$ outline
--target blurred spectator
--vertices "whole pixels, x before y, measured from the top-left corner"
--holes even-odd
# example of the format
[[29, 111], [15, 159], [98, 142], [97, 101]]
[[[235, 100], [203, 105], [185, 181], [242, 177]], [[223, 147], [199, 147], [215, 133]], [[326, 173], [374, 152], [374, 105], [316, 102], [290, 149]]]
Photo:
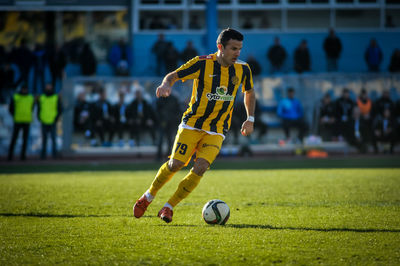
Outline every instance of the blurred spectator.
[[4, 66], [0, 66], [0, 104], [9, 103], [12, 94], [15, 88], [14, 80], [15, 74], [14, 76], [14, 71], [11, 67], [11, 66], [10, 62], [5, 62]]
[[[47, 56], [46, 51], [43, 45], [38, 43], [37, 43], [34, 50], [33, 55], [34, 60], [33, 61], [33, 94], [40, 93], [42, 93], [44, 89], [45, 85], [45, 70], [47, 63]], [[38, 81], [40, 85], [38, 90], [37, 85]]]
[[247, 62], [250, 67], [252, 74], [255, 77], [261, 74], [261, 67], [260, 65], [254, 56], [250, 55], [249, 55], [247, 59]]
[[374, 122], [373, 131], [374, 134], [373, 139], [374, 152], [377, 153], [379, 152], [378, 143], [381, 142], [385, 143], [389, 143], [389, 152], [393, 154], [396, 139], [395, 130], [395, 123], [394, 119], [391, 114], [391, 110], [389, 109], [385, 109], [383, 115], [376, 118]]
[[155, 43], [152, 48], [152, 53], [155, 54], [156, 60], [156, 74], [159, 76], [166, 74], [165, 71], [165, 61], [164, 59], [167, 48], [168, 43], [166, 42], [164, 38], [164, 34], [160, 33], [162, 34], [159, 34], [158, 39]]
[[148, 131], [152, 137], [153, 145], [155, 144], [155, 126], [156, 118], [155, 113], [152, 107], [144, 98], [141, 90], [136, 90], [135, 94], [135, 98], [132, 103], [128, 105], [127, 110], [127, 114], [128, 124], [130, 128], [131, 134], [131, 140], [130, 145], [133, 146], [133, 137], [135, 140], [138, 147], [140, 144], [140, 136], [143, 132]]
[[278, 105], [277, 111], [277, 115], [281, 118], [286, 140], [290, 140], [290, 128], [297, 128], [298, 132], [298, 139], [302, 142], [308, 128], [303, 116], [303, 108], [301, 102], [295, 98], [295, 92], [293, 88], [289, 88], [287, 92], [288, 97], [281, 100]]
[[245, 29], [253, 29], [254, 27], [252, 20], [250, 17], [246, 17], [244, 23], [242, 24], [242, 28]]
[[338, 70], [338, 66], [337, 62], [340, 56], [340, 54], [342, 49], [342, 45], [340, 40], [336, 35], [334, 30], [330, 29], [329, 35], [325, 40], [323, 46], [326, 54], [327, 64], [327, 71], [336, 71]]
[[172, 42], [168, 42], [166, 48], [165, 55], [164, 53], [165, 66], [167, 73], [169, 73], [176, 70], [178, 66], [179, 54], [179, 53], [175, 47], [174, 46]]
[[353, 109], [355, 105], [353, 101], [350, 97], [350, 93], [349, 89], [345, 88], [344, 87], [341, 97], [337, 99], [335, 103], [336, 121], [336, 134], [339, 138], [339, 140], [342, 140], [349, 131], [351, 131], [351, 118], [353, 113]]
[[271, 73], [279, 72], [282, 71], [282, 67], [287, 56], [286, 50], [285, 49], [280, 43], [280, 39], [276, 36], [274, 40], [274, 45], [270, 47], [268, 51], [267, 56], [271, 64]]
[[14, 94], [9, 106], [9, 111], [13, 118], [14, 123], [13, 127], [13, 131], [8, 153], [8, 160], [11, 161], [12, 160], [16, 142], [20, 131], [22, 130], [23, 138], [23, 143], [21, 148], [21, 152], [20, 159], [25, 161], [26, 157], [26, 152], [29, 133], [30, 123], [32, 122], [32, 118], [34, 103], [34, 99], [33, 95], [29, 94], [26, 84], [22, 84], [20, 91]]
[[191, 59], [197, 56], [198, 55], [198, 51], [194, 48], [193, 43], [191, 40], [189, 41], [188, 41], [186, 46], [184, 50], [182, 51], [181, 56], [181, 60], [185, 63]]
[[190, 16], [189, 27], [189, 29], [201, 29], [201, 27], [198, 21], [198, 16], [196, 15], [192, 15], [194, 16]]
[[392, 16], [388, 15], [386, 17], [385, 24], [385, 28], [392, 28], [396, 27], [394, 23], [393, 22]]
[[44, 93], [39, 97], [38, 112], [37, 111], [39, 122], [40, 120], [42, 127], [42, 144], [41, 159], [45, 159], [47, 152], [47, 137], [49, 133], [51, 138], [52, 144], [52, 157], [57, 158], [56, 130], [56, 124], [62, 112], [62, 104], [59, 95], [54, 93], [54, 90], [51, 84], [47, 84], [45, 87]]
[[[168, 97], [161, 97], [157, 99], [156, 104], [156, 109], [159, 123], [158, 124], [158, 138], [157, 159], [160, 160], [168, 156], [172, 149], [174, 137], [176, 133], [176, 129], [180, 122], [181, 115], [181, 111], [180, 104], [178, 98], [172, 94]], [[165, 154], [163, 151], [163, 145], [165, 139], [167, 143], [167, 150]]]
[[57, 89], [57, 82], [61, 82], [64, 76], [64, 70], [67, 64], [67, 57], [65, 53], [59, 44], [56, 44], [56, 45], [50, 48], [48, 59], [49, 67], [50, 72], [51, 72], [53, 88]]
[[400, 72], [400, 49], [395, 49], [391, 57], [391, 59], [389, 67], [389, 71], [392, 72]]
[[67, 57], [69, 62], [79, 64], [81, 60], [81, 53], [82, 49], [85, 44], [85, 40], [81, 37], [79, 38], [75, 38], [71, 40], [64, 43], [62, 47], [62, 48], [65, 53]]
[[389, 90], [385, 90], [382, 92], [382, 96], [377, 100], [375, 102], [373, 106], [373, 115], [374, 119], [379, 116], [380, 117], [382, 117], [386, 109], [387, 110], [388, 109], [392, 114], [393, 112], [394, 107], [394, 103], [391, 99]]
[[125, 102], [125, 92], [120, 90], [119, 95], [119, 99], [118, 103], [114, 106], [113, 111], [114, 118], [115, 122], [115, 128], [117, 132], [119, 140], [119, 146], [122, 147], [124, 146], [124, 133], [128, 128], [126, 111], [128, 106]]
[[27, 47], [27, 43], [26, 39], [22, 39], [20, 47], [14, 49], [11, 53], [11, 60], [18, 66], [20, 73], [19, 79], [17, 80], [16, 85], [16, 86], [20, 85], [20, 83], [28, 84], [29, 78], [29, 72], [33, 63], [33, 56], [31, 50]]
[[302, 40], [302, 41], [298, 47], [295, 51], [294, 60], [294, 68], [296, 72], [301, 73], [312, 70], [311, 69], [311, 60], [307, 42], [306, 40]]
[[132, 63], [131, 59], [132, 57], [131, 53], [131, 49], [124, 39], [121, 38], [118, 43], [115, 43], [111, 48], [108, 58], [110, 63], [114, 69], [114, 74], [118, 76], [128, 76], [130, 71], [129, 71]]
[[366, 90], [364, 89], [362, 89], [358, 98], [357, 99], [357, 105], [360, 110], [361, 116], [363, 116], [364, 119], [369, 120], [371, 119], [372, 107], [372, 102], [370, 98], [369, 98]]
[[[100, 92], [100, 99], [93, 104], [92, 109], [90, 113], [93, 125], [92, 144], [94, 147], [97, 143], [95, 139], [96, 135], [98, 135], [102, 146], [111, 146], [111, 143], [113, 136], [115, 128], [114, 127], [114, 123], [115, 121], [112, 115], [112, 106], [107, 99], [105, 90], [101, 88]], [[105, 133], [108, 133], [108, 137], [107, 142], [105, 140]]]
[[368, 71], [373, 72], [379, 72], [379, 68], [381, 63], [383, 59], [383, 54], [381, 49], [378, 45], [375, 39], [371, 39], [370, 43], [365, 52], [365, 60], [367, 64], [368, 68]]
[[82, 75], [87, 76], [95, 75], [96, 74], [97, 66], [97, 60], [91, 48], [89, 43], [85, 43], [81, 52], [80, 59], [80, 63], [81, 67]]
[[90, 139], [92, 132], [90, 115], [91, 105], [85, 100], [86, 96], [85, 92], [81, 92], [78, 96], [74, 109], [74, 128], [76, 132], [84, 133], [84, 136], [88, 139]]
[[319, 124], [318, 128], [319, 134], [322, 137], [323, 141], [331, 141], [332, 139], [335, 134], [335, 105], [333, 101], [332, 103], [331, 97], [329, 93], [328, 94], [327, 92], [321, 101], [319, 109]]
[[354, 107], [352, 113], [352, 117], [349, 124], [350, 125], [347, 132], [345, 132], [345, 138], [348, 143], [353, 146], [357, 148], [360, 153], [366, 153], [368, 150], [368, 145], [370, 142], [370, 133], [369, 135], [370, 129], [368, 121], [362, 118], [360, 110], [358, 107]]
[[163, 23], [160, 18], [160, 16], [156, 15], [157, 16], [153, 16], [151, 21], [149, 25], [149, 29], [165, 29], [165, 25]]

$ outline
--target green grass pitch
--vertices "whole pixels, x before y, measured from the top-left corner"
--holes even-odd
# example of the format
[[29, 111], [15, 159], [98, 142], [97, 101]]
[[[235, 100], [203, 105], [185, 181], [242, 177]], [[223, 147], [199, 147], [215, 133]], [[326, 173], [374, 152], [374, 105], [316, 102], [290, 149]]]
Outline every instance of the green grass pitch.
[[[173, 192], [188, 169], [177, 174], [159, 193], [143, 218], [135, 219], [132, 214], [132, 204], [149, 186], [157, 170], [125, 171], [71, 171], [69, 166], [64, 166], [65, 171], [58, 170], [53, 172], [0, 174], [0, 265], [38, 264], [105, 264], [234, 265], [284, 264], [307, 265], [323, 264], [332, 265], [400, 265], [400, 168], [308, 169], [213, 169], [206, 173], [197, 189], [174, 210], [173, 223], [167, 224], [156, 217], [158, 211]], [[231, 209], [231, 216], [226, 226], [209, 226], [201, 218], [202, 207], [208, 200], [218, 198], [227, 202]]]

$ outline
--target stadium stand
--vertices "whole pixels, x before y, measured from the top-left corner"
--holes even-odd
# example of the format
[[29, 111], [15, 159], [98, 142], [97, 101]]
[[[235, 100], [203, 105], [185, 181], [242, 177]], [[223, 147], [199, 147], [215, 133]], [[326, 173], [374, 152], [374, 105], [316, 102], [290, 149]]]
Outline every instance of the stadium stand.
[[[366, 88], [372, 101], [378, 99], [384, 89], [390, 90], [391, 98], [395, 101], [399, 98], [398, 91], [400, 84], [398, 74], [387, 74], [390, 57], [400, 42], [400, 5], [398, 1], [362, 0], [341, 1], [337, 0], [302, 1], [282, 0], [218, 0], [218, 29], [230, 26], [241, 30], [246, 37], [241, 57], [255, 56], [261, 65], [262, 72], [255, 85], [263, 114], [262, 119], [269, 127], [268, 135], [261, 140], [250, 140], [265, 145], [276, 145], [269, 150], [292, 150], [289, 144], [284, 147], [278, 145], [282, 135], [281, 123], [276, 114], [277, 103], [285, 95], [286, 87], [294, 87], [305, 108], [306, 119], [315, 134], [315, 107], [325, 93], [330, 93], [333, 100], [339, 96], [343, 87], [350, 88], [353, 100], [362, 88]], [[79, 150], [84, 153], [81, 143], [72, 132], [72, 107], [78, 93], [91, 87], [95, 84], [101, 84], [106, 90], [110, 102], [115, 103], [121, 86], [134, 90], [133, 81], [137, 81], [143, 86], [149, 100], [154, 102], [154, 91], [160, 78], [155, 76], [156, 60], [150, 50], [160, 32], [181, 52], [190, 40], [201, 55], [211, 53], [206, 47], [206, 32], [205, 0], [139, 0], [59, 1], [13, 1], [0, 1], [0, 15], [5, 23], [0, 29], [0, 44], [9, 51], [20, 42], [22, 37], [27, 37], [30, 43], [52, 41], [63, 45], [69, 59], [65, 72], [62, 90], [65, 111], [59, 129], [59, 143], [66, 153]], [[128, 40], [132, 49], [133, 65], [130, 71], [132, 77], [120, 78], [113, 77], [113, 70], [107, 61], [107, 54], [112, 44], [121, 38]], [[343, 45], [338, 72], [327, 74], [323, 42], [330, 28], [334, 28]], [[270, 66], [266, 54], [275, 37], [279, 37], [288, 54], [282, 73], [270, 75]], [[98, 60], [96, 75], [89, 78], [82, 78], [79, 62], [79, 52], [84, 42], [89, 42]], [[299, 75], [294, 73], [293, 58], [295, 49], [303, 39], [307, 40], [311, 54], [311, 71]], [[375, 38], [383, 53], [383, 60], [380, 66], [381, 73], [372, 74], [366, 73], [367, 69], [364, 54], [371, 38]], [[8, 145], [12, 122], [7, 110], [7, 104], [0, 107], [0, 155], [4, 155]], [[40, 128], [36, 119], [32, 124], [28, 154], [37, 154], [40, 146]], [[191, 83], [187, 82], [174, 87], [183, 100], [190, 94]], [[345, 150], [342, 143], [330, 143], [325, 146], [335, 150]], [[18, 33], [9, 21], [13, 22], [25, 31]], [[28, 88], [33, 88], [33, 74], [31, 70]], [[19, 77], [18, 67], [14, 64], [15, 80]], [[50, 82], [51, 77], [46, 69], [45, 82]], [[268, 147], [259, 145], [255, 150], [265, 151]], [[96, 146], [96, 151], [108, 149]], [[85, 147], [86, 153], [94, 147]], [[160, 21], [152, 23], [158, 15]], [[126, 100], [131, 101], [133, 96], [128, 96]], [[33, 27], [32, 21], [36, 22], [37, 28]], [[227, 146], [231, 142], [228, 135]], [[122, 150], [112, 149], [117, 153]], [[127, 152], [132, 151], [124, 147]]]

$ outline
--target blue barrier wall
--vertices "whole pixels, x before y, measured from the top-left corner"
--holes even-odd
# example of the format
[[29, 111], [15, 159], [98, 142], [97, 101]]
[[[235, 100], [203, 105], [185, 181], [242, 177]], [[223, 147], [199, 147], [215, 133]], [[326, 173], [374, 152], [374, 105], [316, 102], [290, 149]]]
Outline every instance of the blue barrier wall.
[[[245, 38], [244, 45], [241, 56], [241, 60], [245, 60], [249, 54], [254, 55], [259, 61], [263, 68], [263, 75], [269, 74], [269, 63], [266, 57], [267, 50], [272, 44], [275, 36], [279, 36], [282, 44], [286, 49], [288, 53], [288, 58], [285, 63], [285, 72], [289, 73], [293, 71], [293, 57], [294, 51], [302, 39], [306, 39], [308, 41], [311, 54], [311, 64], [312, 72], [324, 72], [326, 68], [325, 54], [322, 47], [323, 42], [328, 33], [245, 33]], [[368, 45], [371, 38], [376, 38], [378, 43], [382, 50], [384, 55], [384, 59], [381, 65], [381, 71], [387, 71], [392, 53], [395, 48], [400, 48], [400, 32], [338, 32], [337, 35], [341, 39], [343, 47], [342, 53], [339, 62], [339, 71], [346, 72], [365, 72], [367, 69], [364, 59], [364, 52]], [[134, 67], [133, 74], [141, 76], [154, 76], [155, 58], [151, 51], [151, 47], [158, 38], [158, 34], [141, 33], [143, 34], [135, 34], [133, 39], [134, 63]], [[183, 50], [188, 40], [193, 41], [200, 54], [207, 54], [216, 51], [206, 51], [205, 48], [204, 34], [171, 34], [165, 33], [165, 40], [173, 42], [175, 46], [179, 51]]]

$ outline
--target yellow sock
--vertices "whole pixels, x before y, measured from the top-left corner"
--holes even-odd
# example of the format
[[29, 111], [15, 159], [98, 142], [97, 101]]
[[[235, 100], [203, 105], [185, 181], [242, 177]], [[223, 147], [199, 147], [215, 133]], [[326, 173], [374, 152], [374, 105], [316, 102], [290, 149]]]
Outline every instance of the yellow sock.
[[168, 203], [174, 207], [182, 200], [188, 196], [195, 188], [199, 183], [202, 176], [200, 176], [196, 174], [192, 171], [191, 170], [180, 183], [175, 193], [168, 201]]
[[161, 166], [155, 178], [152, 183], [150, 188], [149, 191], [152, 196], [156, 196], [157, 192], [161, 189], [163, 185], [167, 183], [173, 176], [175, 173], [175, 172], [170, 171], [168, 167], [168, 162], [167, 162]]

